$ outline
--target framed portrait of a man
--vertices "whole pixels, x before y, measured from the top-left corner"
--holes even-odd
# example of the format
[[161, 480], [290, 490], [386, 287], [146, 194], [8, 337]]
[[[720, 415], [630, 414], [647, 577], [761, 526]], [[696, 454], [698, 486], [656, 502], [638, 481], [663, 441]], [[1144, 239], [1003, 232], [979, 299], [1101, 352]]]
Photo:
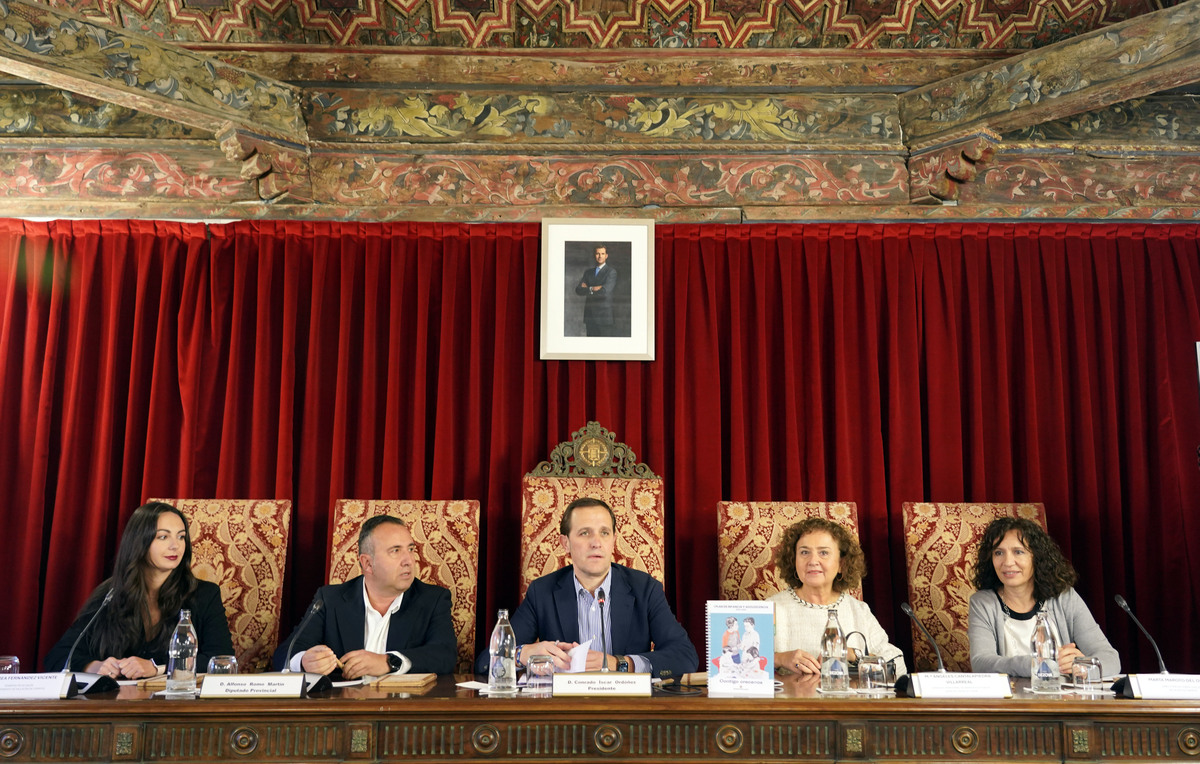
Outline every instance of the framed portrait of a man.
[[654, 360], [653, 220], [593, 219], [546, 219], [542, 221], [541, 302], [541, 359]]

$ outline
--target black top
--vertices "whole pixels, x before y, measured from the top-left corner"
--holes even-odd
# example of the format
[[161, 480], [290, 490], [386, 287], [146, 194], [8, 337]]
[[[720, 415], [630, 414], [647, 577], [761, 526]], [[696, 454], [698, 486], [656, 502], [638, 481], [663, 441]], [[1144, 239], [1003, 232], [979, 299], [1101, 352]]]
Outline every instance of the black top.
[[[214, 583], [197, 580], [197, 590], [185, 601], [183, 608], [191, 611], [192, 622], [198, 638], [197, 672], [204, 671], [211, 656], [233, 654], [233, 646], [219, 587]], [[168, 661], [167, 647], [179, 614], [163, 613], [165, 636], [150, 642], [144, 640], [130, 655], [112, 656], [99, 654], [97, 626], [93, 626], [81, 641], [72, 658], [71, 671], [83, 671], [91, 661], [102, 661], [110, 657], [124, 658], [132, 656], [151, 660], [164, 667]], [[60, 671], [75, 640], [100, 606], [104, 597], [92, 597], [73, 623], [44, 658], [44, 668], [48, 671]], [[97, 624], [106, 617], [102, 613]]]

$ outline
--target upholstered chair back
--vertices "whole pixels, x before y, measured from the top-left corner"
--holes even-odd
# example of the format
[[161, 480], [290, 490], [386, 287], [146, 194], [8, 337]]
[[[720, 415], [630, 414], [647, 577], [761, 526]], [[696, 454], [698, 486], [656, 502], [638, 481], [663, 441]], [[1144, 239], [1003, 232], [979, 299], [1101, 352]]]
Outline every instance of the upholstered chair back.
[[[787, 588], [773, 561], [775, 551], [787, 529], [799, 521], [812, 517], [820, 517], [844, 525], [857, 540], [859, 536], [857, 508], [854, 502], [745, 502], [723, 501], [718, 504], [718, 545], [719, 591], [722, 599], [739, 600], [761, 600]], [[862, 600], [862, 589], [860, 585], [850, 591], [851, 595]]]
[[453, 623], [458, 642], [458, 658], [455, 671], [459, 673], [472, 673], [475, 648], [476, 600], [478, 591], [479, 529], [480, 503], [476, 500], [425, 501], [421, 500], [371, 500], [341, 499], [336, 502], [331, 520], [331, 544], [327, 578], [330, 584], [342, 583], [361, 574], [357, 548], [358, 535], [362, 525], [370, 517], [387, 514], [404, 520], [418, 549], [418, 578], [425, 582], [440, 585], [450, 590]]
[[197, 578], [215, 583], [220, 587], [240, 672], [270, 671], [272, 655], [278, 643], [285, 567], [290, 532], [292, 504], [290, 500], [219, 499], [154, 499], [177, 507], [188, 519], [193, 555], [193, 571]]
[[[923, 503], [905, 502], [902, 507], [909, 599], [917, 617], [928, 630], [941, 650], [948, 671], [970, 671], [970, 649], [967, 631], [969, 598], [975, 591], [972, 581], [979, 541], [986, 526], [997, 517], [1015, 516], [1028, 518], [1047, 528], [1043, 504], [989, 503]], [[914, 671], [933, 670], [939, 666], [933, 649], [913, 623]]]

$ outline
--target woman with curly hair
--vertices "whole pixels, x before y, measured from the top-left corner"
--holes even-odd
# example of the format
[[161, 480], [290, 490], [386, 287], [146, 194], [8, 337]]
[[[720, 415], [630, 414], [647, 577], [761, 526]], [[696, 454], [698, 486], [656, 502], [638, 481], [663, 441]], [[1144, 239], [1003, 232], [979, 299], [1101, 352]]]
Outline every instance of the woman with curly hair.
[[1016, 676], [1030, 677], [1031, 671], [1031, 640], [1037, 613], [1045, 611], [1059, 647], [1058, 660], [1061, 672], [1067, 676], [1076, 657], [1088, 656], [1100, 658], [1104, 677], [1120, 673], [1120, 657], [1102, 632], [1082, 599], [1073, 588], [1077, 574], [1056, 543], [1038, 524], [1025, 518], [1001, 517], [988, 524], [980, 541], [973, 582], [977, 590], [970, 598], [968, 628], [972, 671], [1001, 672]]
[[[192, 551], [186, 518], [176, 507], [154, 501], [136, 509], [124, 529], [111, 578], [101, 583], [86, 602], [77, 619], [44, 658], [45, 669], [53, 672], [66, 668], [104, 675], [112, 678], [137, 679], [165, 672], [168, 644], [183, 609], [190, 610], [198, 638], [197, 665], [201, 671], [211, 655], [233, 654], [233, 646], [218, 585], [196, 579], [191, 570]], [[72, 657], [70, 667], [63, 667], [72, 645], [111, 591], [113, 596]]]
[[887, 635], [866, 604], [847, 594], [857, 587], [866, 573], [865, 556], [857, 540], [842, 525], [823, 518], [807, 518], [788, 527], [774, 554], [774, 561], [781, 577], [789, 588], [767, 599], [775, 604], [775, 666], [798, 673], [820, 673], [821, 640], [830, 609], [836, 609], [844, 635], [856, 631], [863, 635], [869, 649], [895, 665], [897, 677], [906, 673], [902, 652], [890, 642]]

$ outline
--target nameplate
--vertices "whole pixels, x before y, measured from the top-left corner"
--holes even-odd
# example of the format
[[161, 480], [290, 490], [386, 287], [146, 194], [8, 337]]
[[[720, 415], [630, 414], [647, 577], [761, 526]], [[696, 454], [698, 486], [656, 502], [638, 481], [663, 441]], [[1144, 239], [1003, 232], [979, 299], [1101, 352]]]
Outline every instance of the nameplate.
[[1133, 697], [1139, 699], [1168, 700], [1200, 700], [1200, 675], [1188, 674], [1129, 674], [1128, 678]]
[[924, 672], [911, 675], [912, 697], [936, 699], [974, 698], [1008, 698], [1013, 696], [1008, 675], [997, 673]]
[[46, 673], [18, 674], [0, 674], [0, 700], [38, 700], [57, 699], [69, 697], [72, 686], [72, 675], [68, 673], [50, 672]]
[[585, 672], [583, 673], [554, 673], [553, 678], [553, 695], [558, 696], [651, 696], [651, 675], [647, 673], [607, 672]]
[[200, 692], [200, 698], [241, 697], [271, 697], [298, 698], [304, 695], [306, 674], [297, 672], [288, 674], [263, 674], [227, 675], [209, 674], [205, 675]]

